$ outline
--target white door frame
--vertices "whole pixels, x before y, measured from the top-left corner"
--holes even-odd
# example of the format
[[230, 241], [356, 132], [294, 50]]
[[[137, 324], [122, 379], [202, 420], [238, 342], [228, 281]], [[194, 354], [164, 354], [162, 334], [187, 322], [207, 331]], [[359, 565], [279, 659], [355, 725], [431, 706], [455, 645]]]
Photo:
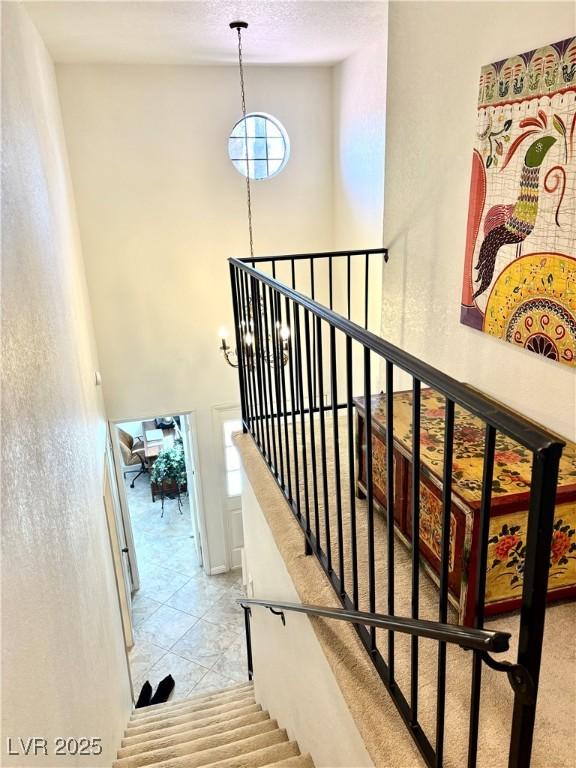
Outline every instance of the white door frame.
[[199, 473], [195, 464], [194, 457], [198, 455], [198, 447], [196, 443], [196, 429], [191, 425], [195, 424], [194, 415], [189, 413], [185, 413], [180, 415], [182, 429], [181, 430], [186, 467], [190, 514], [194, 538], [194, 544], [199, 565], [203, 567], [204, 559], [204, 551], [206, 548], [203, 544], [203, 537], [201, 532], [198, 513], [199, 501], [199, 492], [198, 483], [200, 482]]
[[[202, 567], [206, 573], [210, 574], [210, 563], [204, 512], [200, 465], [197, 435], [196, 410], [182, 409], [165, 415], [188, 417], [190, 429], [188, 433], [188, 446], [194, 470], [191, 479], [194, 487], [189, 487], [189, 494], [194, 493], [194, 504], [190, 504], [191, 523], [192, 531], [198, 531], [202, 556]], [[119, 491], [120, 502], [126, 533], [126, 545], [129, 551], [129, 559], [132, 572], [132, 590], [139, 589], [140, 583], [136, 558], [137, 558], [122, 469], [123, 465], [120, 451], [117, 427], [122, 423], [144, 421], [151, 418], [149, 411], [146, 415], [133, 415], [109, 420]], [[192, 520], [194, 506], [196, 513], [195, 520]]]
[[232, 514], [241, 510], [241, 496], [230, 498], [227, 494], [225, 453], [223, 435], [223, 422], [233, 419], [241, 419], [241, 406], [237, 403], [225, 403], [212, 406], [212, 418], [215, 437], [215, 464], [221, 479], [221, 505], [225, 536], [226, 569], [241, 567], [241, 564], [232, 564], [232, 535], [231, 524]]
[[[110, 420], [109, 425], [115, 468], [118, 491], [123, 522], [131, 576], [131, 587], [132, 593], [140, 588], [140, 580], [134, 541], [133, 533], [125, 487], [122, 467], [123, 463], [119, 443], [117, 427], [117, 423]], [[121, 421], [130, 421], [127, 419]]]
[[125, 535], [116, 478], [110, 435], [108, 430], [106, 437], [106, 447], [104, 459], [103, 490], [103, 499], [110, 539], [110, 543], [113, 562], [125, 643], [127, 649], [132, 647], [134, 643], [133, 629], [131, 613], [132, 604], [129, 562], [127, 558], [127, 549], [125, 545]]

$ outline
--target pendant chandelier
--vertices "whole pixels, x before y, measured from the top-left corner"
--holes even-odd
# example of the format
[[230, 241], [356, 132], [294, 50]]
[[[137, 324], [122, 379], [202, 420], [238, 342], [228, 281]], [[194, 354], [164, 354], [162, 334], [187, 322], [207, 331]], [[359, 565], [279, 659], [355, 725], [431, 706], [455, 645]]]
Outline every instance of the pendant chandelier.
[[[242, 30], [248, 29], [248, 23], [243, 21], [235, 21], [230, 23], [230, 28], [236, 30], [238, 39], [238, 58], [240, 81], [242, 115], [244, 131], [244, 142], [246, 158], [246, 190], [250, 256], [254, 256], [252, 217], [250, 175], [248, 171], [249, 155], [249, 139], [248, 135], [245, 88], [242, 47]], [[241, 327], [240, 342], [243, 347], [245, 361], [250, 369], [254, 367], [257, 351], [254, 344], [254, 329], [253, 314], [254, 308], [250, 298], [248, 304], [248, 327]], [[289, 329], [276, 322], [273, 331], [277, 338], [277, 348], [280, 352], [278, 362], [284, 367], [288, 361], [288, 347]], [[220, 348], [227, 363], [232, 367], [237, 368], [239, 364], [238, 350], [233, 350], [228, 344], [228, 331], [224, 326], [219, 333], [221, 344]], [[272, 354], [266, 354], [261, 344], [257, 354], [268, 365], [274, 366], [276, 362]], [[258, 311], [263, 315], [263, 308], [260, 304]], [[269, 334], [269, 342], [272, 340]], [[241, 325], [245, 325], [244, 320]]]

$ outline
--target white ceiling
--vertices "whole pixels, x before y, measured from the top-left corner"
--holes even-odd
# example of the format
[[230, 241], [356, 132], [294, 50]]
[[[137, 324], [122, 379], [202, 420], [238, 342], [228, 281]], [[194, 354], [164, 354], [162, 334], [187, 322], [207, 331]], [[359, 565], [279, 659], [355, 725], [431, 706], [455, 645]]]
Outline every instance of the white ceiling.
[[191, 0], [176, 2], [169, 0], [133, 1], [88, 0], [62, 1], [41, 0], [25, 4], [55, 60], [59, 62], [109, 62], [231, 64], [236, 63], [236, 32], [229, 28], [229, 22], [239, 19], [249, 22], [249, 29], [243, 32], [243, 44], [246, 64], [334, 64], [386, 34], [387, 0]]

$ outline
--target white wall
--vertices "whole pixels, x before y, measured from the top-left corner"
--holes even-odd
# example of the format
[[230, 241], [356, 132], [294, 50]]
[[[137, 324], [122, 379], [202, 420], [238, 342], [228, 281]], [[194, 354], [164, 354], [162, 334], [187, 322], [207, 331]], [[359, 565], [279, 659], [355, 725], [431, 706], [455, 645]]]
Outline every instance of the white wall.
[[382, 246], [384, 191], [384, 180], [387, 38], [385, 29], [373, 31], [380, 39], [349, 57], [334, 68], [333, 88], [334, 140], [334, 234], [337, 247], [356, 249]]
[[[2, 765], [85, 765], [79, 757], [54, 757], [54, 736], [94, 736], [102, 739], [103, 755], [91, 758], [91, 765], [109, 766], [120, 741], [132, 704], [103, 498], [103, 470], [105, 431], [102, 403], [93, 378], [97, 364], [53, 66], [45, 48], [25, 12], [16, 3], [3, 3], [2, 60], [3, 195], [2, 336], [2, 635]], [[49, 739], [49, 757], [8, 757], [7, 737], [28, 739], [31, 735]]]
[[[213, 405], [238, 401], [237, 374], [225, 364], [218, 349], [218, 327], [232, 322], [227, 257], [248, 255], [245, 182], [227, 159], [227, 137], [240, 112], [237, 68], [213, 67], [116, 65], [59, 65], [58, 79], [102, 372], [108, 417], [129, 420], [152, 414], [196, 410], [204, 503], [207, 521], [211, 568], [225, 566], [223, 510], [211, 412]], [[290, 134], [292, 153], [288, 165], [276, 178], [253, 184], [255, 254], [326, 250], [332, 245], [331, 76], [330, 68], [261, 68], [247, 69], [247, 109], [267, 111], [277, 116]]]
[[[387, 29], [374, 30], [375, 42], [363, 48], [336, 66], [333, 72], [333, 113], [334, 135], [333, 159], [334, 175], [333, 195], [334, 217], [334, 247], [338, 250], [375, 248], [383, 245], [386, 98]], [[370, 258], [368, 328], [379, 334], [381, 316], [382, 280], [385, 269], [381, 256], [373, 254]], [[354, 257], [353, 262], [356, 267], [352, 282], [352, 319], [359, 324], [364, 325], [364, 257]], [[345, 264], [343, 260], [335, 268], [334, 275], [337, 282], [336, 310], [346, 315], [346, 285]], [[363, 391], [363, 358], [360, 347], [356, 343], [353, 347], [354, 363], [354, 393]], [[337, 335], [337, 353], [339, 361], [345, 359], [344, 339]], [[345, 392], [345, 366], [340, 366], [339, 392]], [[378, 388], [378, 367], [374, 365], [374, 389]]]
[[[258, 702], [288, 731], [289, 738], [297, 740], [302, 753], [310, 753], [317, 768], [361, 768], [373, 765], [360, 734], [308, 617], [300, 614], [286, 614], [286, 626], [275, 616], [260, 608], [253, 608], [251, 623], [255, 689]], [[301, 601], [248, 477], [243, 473], [243, 488], [242, 501], [244, 525], [246, 577], [249, 585], [249, 596], [297, 603]]]
[[524, 414], [572, 439], [576, 439], [576, 381], [574, 371], [460, 324], [459, 320], [472, 150], [476, 126], [477, 85], [481, 66], [573, 35], [576, 30], [576, 5], [572, 2], [390, 2], [385, 207], [385, 242], [390, 249], [390, 262], [385, 269], [382, 336], [446, 372], [473, 385]]

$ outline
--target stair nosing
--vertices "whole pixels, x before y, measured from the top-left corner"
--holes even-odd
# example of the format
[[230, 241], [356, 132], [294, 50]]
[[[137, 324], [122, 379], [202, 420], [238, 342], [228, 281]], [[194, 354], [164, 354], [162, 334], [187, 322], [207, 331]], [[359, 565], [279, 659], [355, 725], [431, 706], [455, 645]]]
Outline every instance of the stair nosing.
[[256, 711], [261, 711], [261, 706], [255, 701], [250, 702], [243, 702], [238, 707], [222, 712], [212, 712], [212, 714], [206, 714], [202, 711], [190, 714], [199, 716], [186, 719], [182, 719], [170, 726], [164, 725], [157, 728], [151, 728], [147, 729], [142, 732], [133, 732], [138, 729], [127, 729], [122, 738], [125, 739], [131, 739], [146, 740], [150, 734], [164, 734], [169, 735], [170, 729], [183, 727], [189, 722], [199, 722], [211, 718], [218, 718], [228, 713], [232, 713], [242, 711], [256, 707]]
[[[216, 721], [208, 725], [181, 731], [167, 736], [159, 736], [157, 739], [147, 740], [141, 742], [120, 747], [118, 751], [118, 755], [117, 759], [134, 756], [147, 751], [154, 751], [154, 742], [164, 741], [171, 738], [176, 738], [180, 736], [185, 736], [212, 729], [218, 725], [225, 725], [226, 721]], [[243, 714], [227, 722], [232, 725], [236, 722], [247, 718], [256, 717], [255, 722], [264, 722], [270, 719], [269, 713], [260, 709], [256, 711]], [[144, 747], [129, 755], [119, 755], [124, 750], [130, 750], [139, 747]], [[202, 736], [197, 736], [194, 738], [202, 738]], [[186, 740], [194, 740], [193, 738]], [[145, 748], [147, 744], [149, 748]]]
[[[297, 742], [288, 740], [286, 729], [277, 729], [260, 735], [262, 736], [268, 736], [277, 732], [284, 735], [281, 739], [258, 749], [250, 750], [250, 752], [241, 752], [236, 755], [232, 755], [219, 761], [210, 760], [210, 762], [198, 764], [197, 768], [211, 768], [219, 762], [223, 763], [227, 760], [246, 756], [250, 754], [271, 748], [276, 748], [286, 744], [294, 744], [298, 751], [297, 754], [300, 754], [299, 748]], [[155, 763], [151, 763], [141, 768], [181, 768], [183, 765], [182, 761], [190, 756], [183, 755], [167, 760]], [[221, 747], [211, 748], [194, 754], [195, 757], [201, 756], [217, 749], [221, 749]], [[244, 741], [261, 738], [258, 736], [253, 737], [249, 737], [236, 743], [240, 744]], [[176, 761], [181, 761], [179, 766]]]
[[195, 712], [209, 711], [220, 707], [250, 700], [254, 700], [254, 693], [250, 692], [240, 696], [223, 701], [212, 702], [209, 706], [202, 707], [192, 703], [189, 707], [181, 707], [175, 710], [163, 712], [161, 714], [144, 718], [129, 721], [127, 725], [127, 730], [132, 730], [168, 720]]
[[[179, 757], [185, 757], [188, 755], [199, 755], [204, 752], [221, 747], [228, 746], [238, 743], [257, 736], [282, 730], [278, 726], [278, 722], [269, 718], [260, 722], [221, 732], [215, 736], [222, 735], [229, 734], [251, 728], [254, 730], [265, 725], [270, 727], [265, 728], [262, 732], [243, 734], [243, 737], [235, 739], [201, 749], [194, 750], [191, 752], [185, 752], [180, 755], [173, 755], [174, 758]], [[186, 746], [196, 743], [194, 742], [215, 738], [212, 736], [207, 736], [180, 743], [169, 747], [165, 747], [155, 750], [149, 750], [138, 755], [128, 756], [116, 759], [113, 763], [112, 768], [145, 768], [151, 763], [143, 762], [138, 765], [139, 759], [147, 755], [149, 756], [156, 752], [162, 752], [175, 748], [184, 750]], [[162, 754], [157, 756], [162, 758]]]
[[241, 684], [209, 693], [202, 693], [191, 696], [135, 709], [132, 712], [131, 719], [138, 719], [152, 715], [155, 712], [162, 711], [164, 707], [177, 707], [186, 705], [195, 702], [201, 702], [228, 696], [232, 696], [243, 691], [253, 690], [253, 683], [241, 683]]

